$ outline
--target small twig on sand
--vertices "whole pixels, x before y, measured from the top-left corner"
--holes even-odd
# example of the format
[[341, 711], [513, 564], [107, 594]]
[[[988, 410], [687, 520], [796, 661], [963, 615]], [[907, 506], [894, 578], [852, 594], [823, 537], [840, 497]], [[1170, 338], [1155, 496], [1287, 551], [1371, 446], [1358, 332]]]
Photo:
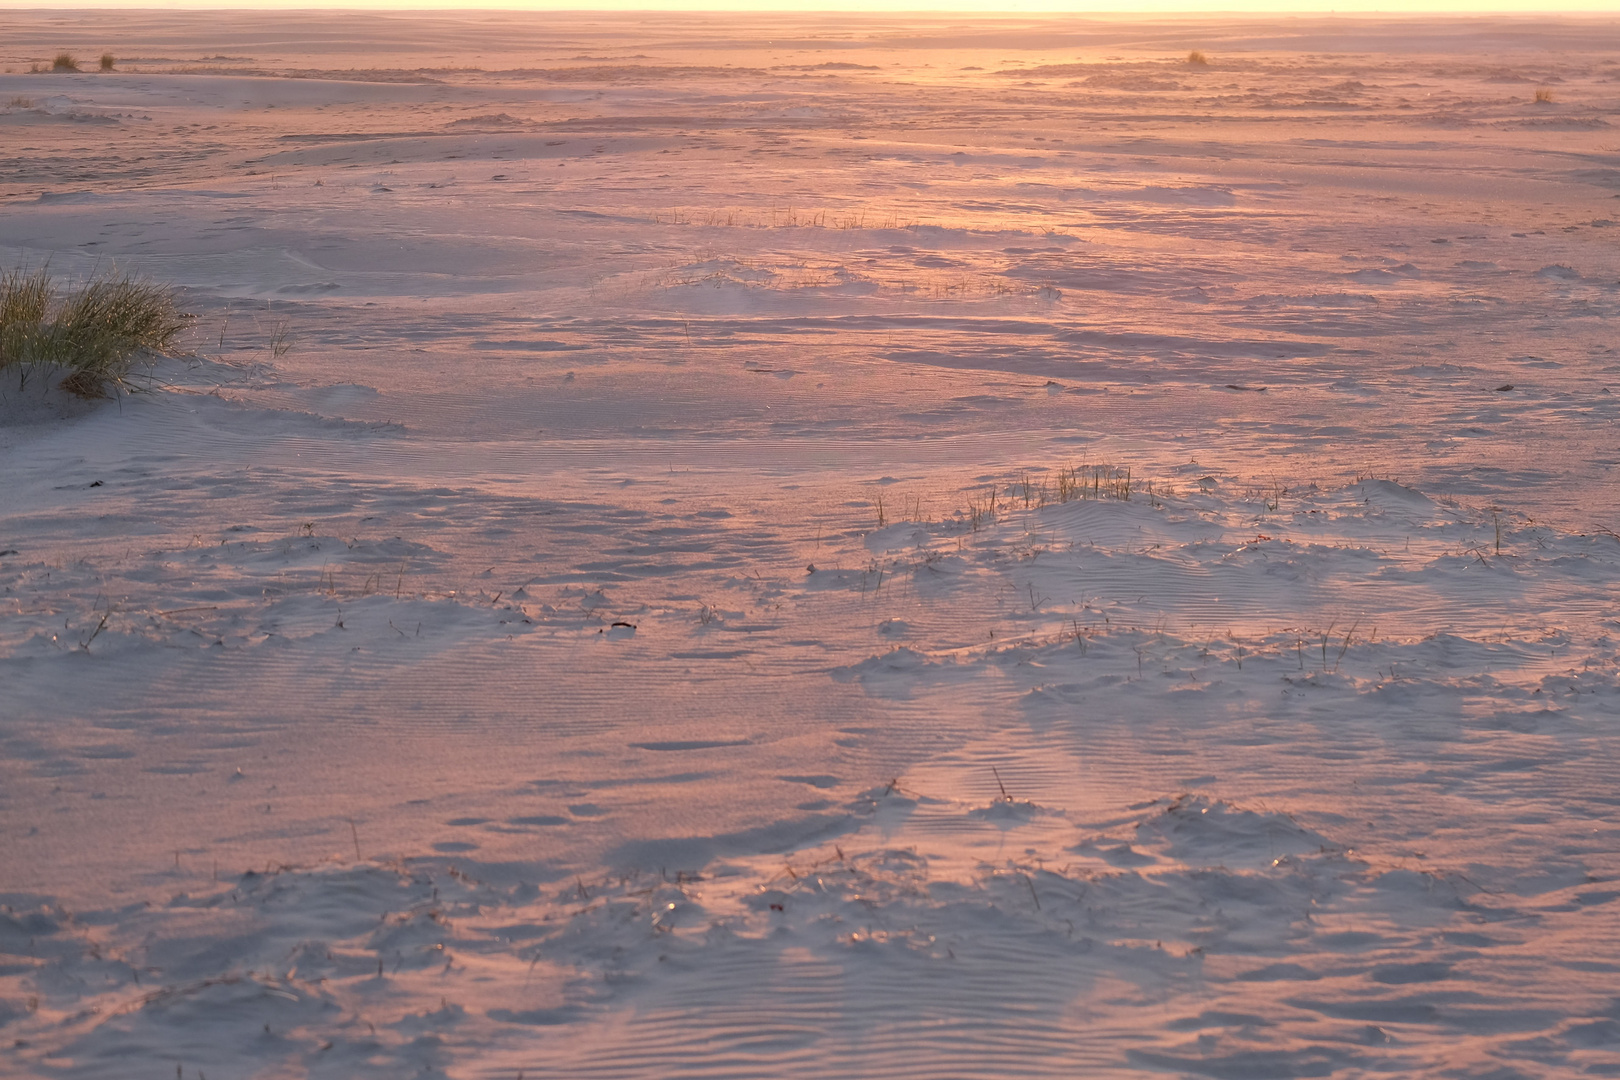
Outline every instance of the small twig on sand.
[[97, 626], [91, 633], [87, 639], [80, 643], [80, 647], [85, 651], [89, 652], [89, 646], [104, 628], [107, 623], [110, 613], [110, 609], [107, 613], [103, 613]]
[[1010, 803], [1012, 800], [1000, 778], [999, 773], [993, 765], [992, 770], [1001, 793], [1002, 799]]
[[1333, 666], [1332, 671], [1337, 672], [1340, 664], [1350, 646], [1355, 629], [1359, 626], [1359, 619], [1352, 626], [1350, 630], [1347, 634], [1343, 645], [1339, 651]]

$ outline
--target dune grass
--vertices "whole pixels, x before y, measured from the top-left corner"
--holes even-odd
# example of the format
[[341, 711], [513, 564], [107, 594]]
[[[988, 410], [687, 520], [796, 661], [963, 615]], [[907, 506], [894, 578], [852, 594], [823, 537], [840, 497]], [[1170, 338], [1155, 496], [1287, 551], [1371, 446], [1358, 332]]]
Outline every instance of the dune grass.
[[116, 59], [111, 53], [103, 53], [99, 59], [99, 70], [104, 72], [113, 71], [115, 67]]
[[[1044, 475], [1032, 475], [1030, 470], [1021, 470], [1012, 482], [992, 483], [979, 495], [969, 494], [966, 509], [957, 512], [956, 518], [976, 533], [986, 524], [997, 520], [1002, 510], [1037, 509], [1078, 501], [1101, 500], [1131, 501], [1133, 494], [1147, 496], [1150, 506], [1159, 507], [1163, 498], [1175, 495], [1170, 488], [1133, 478], [1130, 468], [1103, 463], [1095, 464], [1060, 466], [1051, 475], [1042, 467], [1034, 471]], [[879, 528], [886, 524], [883, 502], [880, 496], [877, 501]], [[921, 520], [920, 504], [912, 520]]]
[[1538, 104], [1547, 104], [1554, 102], [1554, 95], [1552, 89], [1548, 87], [1538, 87], [1534, 92], [1534, 102]]
[[1192, 66], [1207, 66], [1209, 62], [1207, 55], [1201, 51], [1197, 50], [1193, 50], [1187, 55], [1186, 62]]
[[67, 52], [60, 52], [54, 57], [51, 70], [58, 72], [78, 72], [80, 68], [76, 58]]
[[109, 389], [124, 388], [137, 355], [144, 350], [159, 352], [170, 347], [183, 324], [170, 289], [132, 276], [109, 273], [97, 275], [75, 290], [61, 292], [46, 270], [30, 271], [20, 268], [0, 273], [0, 372], [16, 371], [20, 389], [35, 371], [63, 370], [62, 388], [82, 397], [105, 397]]

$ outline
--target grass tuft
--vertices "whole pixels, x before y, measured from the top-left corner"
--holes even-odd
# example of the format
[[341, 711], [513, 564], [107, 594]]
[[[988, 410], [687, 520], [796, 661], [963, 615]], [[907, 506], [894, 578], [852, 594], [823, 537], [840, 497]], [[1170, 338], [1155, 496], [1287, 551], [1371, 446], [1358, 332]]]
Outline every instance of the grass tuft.
[[170, 347], [183, 324], [170, 289], [127, 275], [106, 274], [91, 279], [79, 289], [60, 295], [47, 271], [13, 270], [0, 273], [0, 372], [16, 369], [21, 387], [34, 369], [67, 369], [61, 385], [70, 392], [83, 397], [104, 397], [109, 387], [123, 387], [136, 356], [141, 350], [161, 351]]
[[77, 72], [80, 68], [76, 58], [67, 52], [59, 52], [52, 61], [52, 70], [58, 72], [70, 71]]
[[36, 354], [52, 291], [50, 279], [44, 270], [30, 274], [20, 268], [0, 274], [0, 369], [16, 363], [27, 363], [27, 358]]
[[1187, 56], [1186, 61], [1189, 65], [1196, 66], [1208, 66], [1209, 62], [1207, 55], [1201, 51], [1197, 50], [1193, 50]]
[[1130, 501], [1134, 494], [1146, 494], [1150, 504], [1157, 509], [1163, 505], [1162, 500], [1175, 494], [1169, 488], [1157, 487], [1153, 482], [1133, 479], [1130, 469], [1104, 464], [1059, 466], [1053, 476], [1035, 478], [1026, 470], [1003, 489], [994, 484], [987, 487], [980, 499], [970, 495], [966, 509], [958, 512], [956, 517], [976, 533], [987, 524], [997, 520], [999, 511], [1007, 509], [1037, 509], [1073, 501], [1100, 500]]
[[111, 53], [103, 53], [99, 59], [99, 70], [104, 72], [113, 71], [115, 67], [116, 59]]
[[1534, 92], [1534, 102], [1538, 104], [1548, 104], [1554, 102], [1554, 95], [1552, 89], [1548, 87], [1538, 87]]

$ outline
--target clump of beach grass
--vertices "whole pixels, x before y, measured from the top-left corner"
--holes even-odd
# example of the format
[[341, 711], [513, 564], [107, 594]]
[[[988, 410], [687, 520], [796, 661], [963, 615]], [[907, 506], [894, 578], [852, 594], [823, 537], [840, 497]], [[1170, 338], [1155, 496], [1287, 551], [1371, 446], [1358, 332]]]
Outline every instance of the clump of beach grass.
[[[973, 532], [978, 532], [986, 523], [996, 521], [1000, 511], [1022, 508], [1028, 510], [1077, 501], [1098, 500], [1130, 501], [1134, 495], [1146, 494], [1151, 507], [1160, 508], [1163, 499], [1174, 494], [1172, 490], [1149, 481], [1133, 479], [1130, 468], [1104, 464], [1059, 466], [1053, 475], [1032, 476], [1029, 470], [1018, 472], [1016, 480], [1004, 486], [989, 484], [981, 497], [969, 496], [967, 508], [957, 514], [958, 519], [966, 523]], [[884, 520], [880, 498], [879, 503], [880, 528]]]
[[1534, 92], [1534, 102], [1538, 104], [1549, 104], [1554, 102], [1554, 95], [1551, 88], [1543, 86], [1537, 88]]
[[103, 53], [99, 59], [99, 70], [105, 72], [113, 71], [115, 67], [116, 59], [112, 53]]
[[106, 396], [109, 388], [124, 388], [137, 355], [143, 351], [162, 352], [170, 347], [183, 325], [172, 290], [137, 277], [109, 272], [97, 275], [75, 290], [60, 291], [46, 270], [29, 271], [21, 268], [0, 273], [0, 373], [15, 369], [22, 389], [33, 371], [64, 370], [61, 387], [78, 396], [90, 398]]
[[1186, 62], [1192, 66], [1208, 66], [1209, 60], [1206, 54], [1199, 50], [1193, 50], [1187, 55]]
[[76, 72], [81, 70], [75, 56], [65, 51], [59, 53], [54, 57], [51, 70], [57, 72]]
[[45, 322], [52, 290], [49, 276], [43, 271], [32, 273], [18, 269], [0, 274], [0, 363], [8, 366], [35, 352], [37, 338]]

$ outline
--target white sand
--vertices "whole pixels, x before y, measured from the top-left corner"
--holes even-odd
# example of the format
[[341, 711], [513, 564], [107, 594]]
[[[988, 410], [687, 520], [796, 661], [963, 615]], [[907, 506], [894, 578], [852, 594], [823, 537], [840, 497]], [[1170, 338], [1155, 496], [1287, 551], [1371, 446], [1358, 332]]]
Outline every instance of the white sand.
[[[159, 362], [149, 392], [94, 406], [0, 388], [0, 1074], [70, 1077], [466, 1077], [1551, 1076], [1620, 1074], [1616, 614], [1620, 255], [1620, 32], [1606, 22], [1267, 20], [1225, 23], [568, 16], [67, 15], [9, 12], [0, 80], [0, 261], [78, 275], [109, 261], [180, 285], [195, 356]], [[1128, 500], [1055, 499], [1060, 467], [1106, 462], [1154, 484]], [[60, 48], [121, 56], [112, 75], [22, 75]]]

